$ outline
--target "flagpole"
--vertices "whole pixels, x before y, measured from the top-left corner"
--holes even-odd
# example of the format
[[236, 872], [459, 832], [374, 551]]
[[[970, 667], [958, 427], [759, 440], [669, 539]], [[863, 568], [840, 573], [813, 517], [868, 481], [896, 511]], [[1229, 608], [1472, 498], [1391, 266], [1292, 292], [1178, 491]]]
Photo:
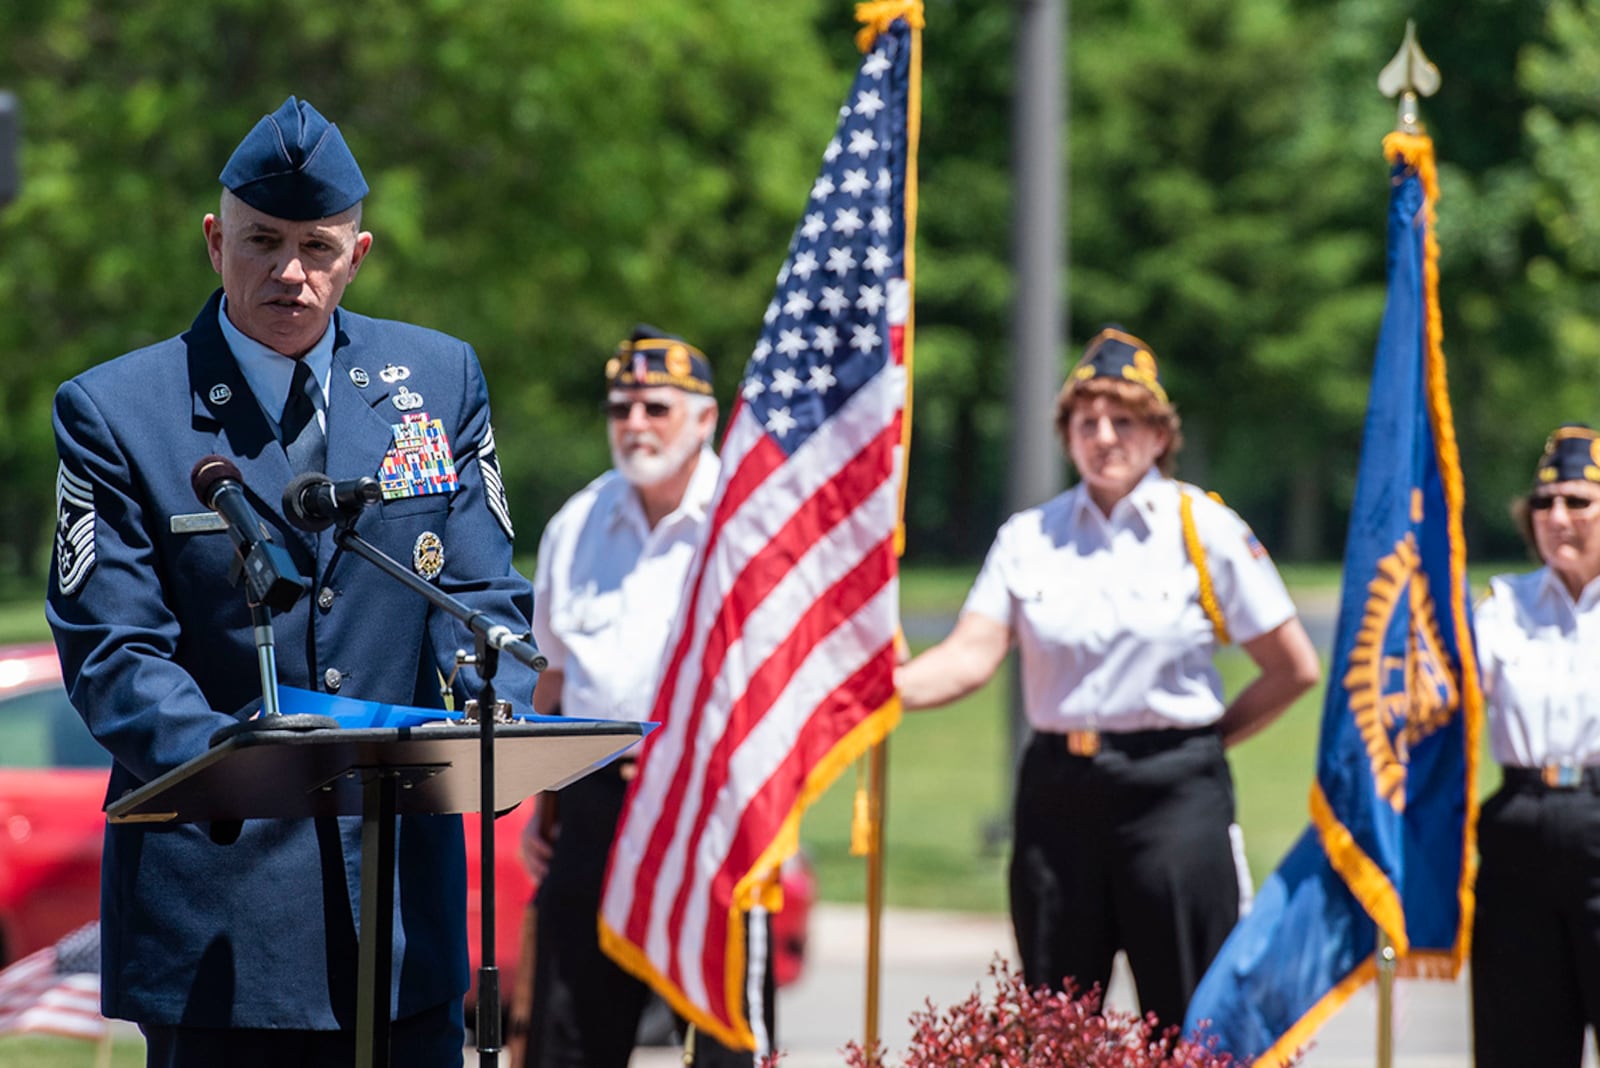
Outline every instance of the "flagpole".
[[[1422, 134], [1422, 128], [1418, 114], [1418, 95], [1431, 96], [1440, 87], [1439, 71], [1427, 58], [1416, 41], [1414, 20], [1408, 20], [1402, 44], [1396, 54], [1378, 75], [1378, 86], [1385, 95], [1398, 99], [1396, 131], [1407, 134]], [[1377, 1068], [1391, 1068], [1393, 1060], [1393, 1006], [1398, 954], [1391, 936], [1380, 925], [1377, 935], [1376, 953], [1377, 1013]]]
[[883, 857], [883, 818], [886, 799], [888, 737], [872, 747], [869, 757], [868, 788], [869, 830], [870, 841], [868, 853], [866, 898], [868, 927], [867, 942], [864, 1048], [869, 1051], [876, 1050], [879, 1037], [880, 952], [883, 903], [884, 864]]
[[1394, 946], [1387, 934], [1380, 927], [1377, 939], [1377, 987], [1378, 1009], [1377, 1032], [1377, 1068], [1391, 1068], [1393, 1055], [1393, 992], [1396, 969], [1396, 954]]
[[[882, 920], [884, 897], [884, 818], [888, 780], [887, 761], [887, 733], [871, 749], [867, 758], [867, 932], [863, 1045], [871, 1057], [877, 1055], [879, 1038]], [[921, 30], [924, 18], [921, 0], [880, 0], [856, 3], [856, 18], [865, 24], [856, 41], [865, 53], [872, 32], [884, 30], [897, 18], [904, 18], [909, 26], [911, 52], [908, 83], [903, 263], [908, 295], [915, 292], [915, 238], [918, 198], [917, 162], [920, 139], [921, 90]], [[894, 541], [895, 558], [903, 557], [905, 546], [904, 505], [911, 438], [915, 300], [908, 300], [902, 335], [902, 357], [907, 378], [902, 412], [899, 514]], [[905, 651], [904, 632], [896, 629], [896, 652]]]

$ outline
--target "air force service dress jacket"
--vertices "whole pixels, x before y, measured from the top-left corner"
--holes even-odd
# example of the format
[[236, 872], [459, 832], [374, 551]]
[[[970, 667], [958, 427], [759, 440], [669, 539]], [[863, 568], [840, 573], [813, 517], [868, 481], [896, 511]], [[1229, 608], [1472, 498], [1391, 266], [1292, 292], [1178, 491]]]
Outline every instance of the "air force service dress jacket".
[[[114, 761], [107, 799], [115, 798], [207, 751], [210, 735], [261, 694], [246, 592], [228, 583], [234, 549], [226, 532], [193, 532], [183, 517], [205, 512], [189, 485], [196, 460], [213, 452], [234, 460], [256, 511], [312, 583], [308, 594], [274, 620], [278, 674], [282, 684], [384, 703], [440, 707], [439, 671], [450, 673], [456, 649], [472, 647], [467, 629], [365, 561], [335, 549], [333, 533], [305, 534], [283, 521], [280, 496], [292, 473], [283, 447], [246, 382], [218, 326], [219, 290], [187, 333], [94, 367], [61, 386], [56, 397], [59, 526], [48, 608], [72, 701]], [[311, 820], [247, 820], [233, 844], [213, 844], [204, 825], [116, 825], [107, 828], [102, 874], [102, 1004], [107, 1015], [167, 1026], [337, 1029], [355, 1023], [361, 820], [343, 817]], [[327, 408], [327, 475], [336, 480], [376, 475], [406, 414], [440, 420], [453, 453], [459, 488], [382, 502], [360, 515], [357, 533], [456, 597], [516, 630], [526, 630], [532, 587], [512, 568], [512, 534], [494, 450], [486, 383], [471, 346], [439, 332], [339, 311]], [[459, 816], [401, 816], [398, 829], [392, 1003], [398, 1018], [462, 997], [467, 987], [464, 851]], [[509, 657], [501, 659], [496, 691], [525, 711], [535, 676]], [[464, 668], [456, 696], [470, 697], [479, 680]]]

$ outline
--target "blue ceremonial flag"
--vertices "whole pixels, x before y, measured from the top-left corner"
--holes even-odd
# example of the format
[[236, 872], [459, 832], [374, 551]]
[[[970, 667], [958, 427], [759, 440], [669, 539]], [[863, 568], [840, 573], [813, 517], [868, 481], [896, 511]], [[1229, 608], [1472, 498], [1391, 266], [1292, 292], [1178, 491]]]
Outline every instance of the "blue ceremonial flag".
[[1360, 985], [1373, 977], [1379, 930], [1396, 949], [1398, 975], [1454, 977], [1466, 955], [1476, 858], [1476, 757], [1481, 726], [1481, 697], [1473, 649], [1461, 514], [1463, 489], [1441, 343], [1434, 209], [1437, 193], [1432, 141], [1421, 133], [1395, 132], [1383, 144], [1393, 172], [1388, 227], [1388, 297], [1376, 351], [1358, 478], [1348, 531], [1340, 611], [1310, 803], [1313, 826], [1291, 850], [1213, 962], [1191, 1004], [1186, 1026], [1217, 1036], [1220, 1049], [1270, 1065], [1289, 1060]]

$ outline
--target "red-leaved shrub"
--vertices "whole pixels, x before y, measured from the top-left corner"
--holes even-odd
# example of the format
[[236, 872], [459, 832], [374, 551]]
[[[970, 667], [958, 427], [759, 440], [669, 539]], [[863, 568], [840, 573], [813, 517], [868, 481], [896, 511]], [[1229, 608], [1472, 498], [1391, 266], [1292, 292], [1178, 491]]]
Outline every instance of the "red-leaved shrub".
[[[989, 968], [993, 989], [985, 995], [981, 987], [960, 1004], [940, 1012], [931, 1002], [910, 1017], [913, 1035], [903, 1055], [891, 1059], [879, 1042], [877, 1050], [866, 1050], [853, 1041], [845, 1050], [845, 1068], [882, 1068], [890, 1064], [911, 1068], [1240, 1068], [1247, 1063], [1206, 1045], [1180, 1039], [1177, 1026], [1159, 1030], [1155, 1017], [1101, 1010], [1101, 994], [1098, 988], [1080, 994], [1070, 986], [1064, 993], [1029, 987], [1008, 962], [997, 959]], [[763, 1068], [782, 1064], [779, 1057], [764, 1060]]]

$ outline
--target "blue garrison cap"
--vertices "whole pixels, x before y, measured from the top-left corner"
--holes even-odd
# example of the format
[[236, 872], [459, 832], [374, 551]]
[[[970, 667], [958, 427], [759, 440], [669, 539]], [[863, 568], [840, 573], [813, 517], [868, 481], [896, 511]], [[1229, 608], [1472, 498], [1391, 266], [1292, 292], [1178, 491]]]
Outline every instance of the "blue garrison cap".
[[250, 206], [279, 219], [302, 221], [331, 217], [357, 204], [369, 191], [355, 158], [337, 128], [308, 103], [290, 96], [278, 110], [263, 117], [237, 147], [219, 176], [223, 186]]
[[1164, 405], [1169, 403], [1168, 396], [1160, 380], [1157, 362], [1148, 345], [1116, 324], [1107, 324], [1087, 345], [1083, 356], [1069, 376], [1069, 384], [1105, 377], [1124, 379], [1144, 387]]
[[709, 360], [701, 350], [679, 337], [647, 324], [637, 324], [629, 337], [620, 342], [615, 353], [606, 364], [605, 372], [608, 388], [621, 389], [668, 386], [703, 395], [711, 395], [714, 390]]
[[1581, 481], [1600, 482], [1600, 435], [1593, 429], [1581, 423], [1564, 424], [1551, 433], [1536, 468], [1535, 486], [1564, 481]]

